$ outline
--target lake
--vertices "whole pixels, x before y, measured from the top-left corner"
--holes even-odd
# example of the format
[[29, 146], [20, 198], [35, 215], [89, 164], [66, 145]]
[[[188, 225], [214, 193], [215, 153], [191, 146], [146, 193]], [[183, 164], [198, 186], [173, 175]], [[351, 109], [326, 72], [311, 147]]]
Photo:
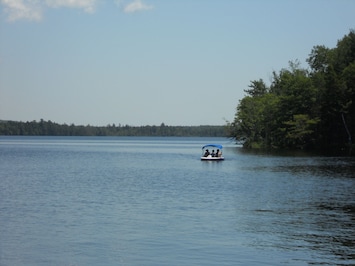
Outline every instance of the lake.
[[[4, 137], [0, 138], [0, 265], [218, 265], [355, 265], [355, 159], [350, 157], [330, 157], [302, 154], [272, 154], [247, 152], [227, 138], [88, 137]], [[209, 143], [218, 143], [224, 145], [223, 154], [226, 160], [219, 162], [208, 162], [200, 160], [202, 146]]]

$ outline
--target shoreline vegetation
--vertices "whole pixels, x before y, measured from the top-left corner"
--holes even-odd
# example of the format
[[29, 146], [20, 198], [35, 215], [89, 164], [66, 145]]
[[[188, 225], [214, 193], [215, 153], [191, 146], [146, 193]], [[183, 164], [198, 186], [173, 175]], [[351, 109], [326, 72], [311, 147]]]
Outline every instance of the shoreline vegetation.
[[270, 84], [266, 84], [262, 79], [251, 81], [249, 88], [244, 90], [246, 96], [239, 101], [233, 121], [228, 123], [230, 132], [229, 136], [237, 140], [243, 141], [244, 148], [257, 149], [280, 150], [289, 149], [319, 151], [330, 153], [337, 153], [342, 152], [354, 155], [355, 146], [353, 141], [355, 137], [355, 30], [350, 30], [349, 34], [338, 40], [336, 48], [328, 48], [323, 45], [314, 46], [307, 60], [308, 68], [301, 67], [299, 61], [290, 61], [288, 68], [282, 69], [278, 72], [274, 71], [270, 79]]
[[44, 121], [42, 118], [40, 121], [22, 122], [0, 120], [0, 135], [25, 136], [159, 136], [204, 137], [227, 137], [227, 131], [226, 126], [213, 126], [209, 125], [191, 126], [168, 126], [163, 123], [159, 126], [135, 126], [110, 124], [106, 126], [76, 125], [59, 124], [51, 121]]

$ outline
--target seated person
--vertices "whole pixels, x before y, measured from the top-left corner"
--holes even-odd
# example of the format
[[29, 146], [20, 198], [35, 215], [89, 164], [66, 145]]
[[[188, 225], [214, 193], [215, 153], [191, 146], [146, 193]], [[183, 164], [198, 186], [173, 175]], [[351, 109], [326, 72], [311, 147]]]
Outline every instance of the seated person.
[[221, 157], [222, 155], [221, 151], [218, 149], [217, 148], [216, 157]]
[[204, 154], [204, 157], [208, 157], [206, 156], [210, 155], [210, 153], [208, 149], [207, 148]]
[[215, 152], [216, 151], [212, 150], [211, 156], [214, 157], [216, 156]]

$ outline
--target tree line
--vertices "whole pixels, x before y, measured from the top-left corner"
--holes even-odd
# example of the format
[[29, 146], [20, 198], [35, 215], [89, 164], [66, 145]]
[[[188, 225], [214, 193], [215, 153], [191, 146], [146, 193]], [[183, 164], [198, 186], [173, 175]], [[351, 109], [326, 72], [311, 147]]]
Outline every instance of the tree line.
[[70, 124], [72, 125], [60, 124], [50, 121], [44, 121], [42, 118], [39, 122], [35, 121], [28, 122], [6, 121], [0, 121], [0, 135], [15, 135], [38, 136], [190, 136], [213, 137], [223, 137], [227, 135], [225, 126], [211, 126], [207, 125], [195, 126], [168, 126], [163, 123], [159, 126], [138, 126], [138, 127], [126, 125], [120, 125], [116, 126], [115, 124], [104, 126], [94, 126], [88, 125], [86, 126]]
[[290, 62], [288, 67], [272, 73], [271, 84], [267, 85], [263, 79], [253, 80], [245, 91], [246, 95], [238, 104], [233, 122], [229, 123], [229, 135], [239, 141], [243, 141], [244, 147], [251, 148], [282, 149], [315, 149], [329, 151], [352, 150], [355, 131], [355, 31], [351, 30], [348, 34], [338, 41], [335, 48], [328, 48], [323, 45], [314, 46], [306, 61], [310, 68], [302, 68], [298, 61]]

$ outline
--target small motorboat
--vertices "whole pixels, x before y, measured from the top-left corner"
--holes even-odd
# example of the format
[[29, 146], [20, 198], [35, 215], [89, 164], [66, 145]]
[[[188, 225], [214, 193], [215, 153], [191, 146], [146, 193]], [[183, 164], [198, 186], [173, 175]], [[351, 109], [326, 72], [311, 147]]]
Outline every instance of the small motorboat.
[[207, 144], [202, 147], [202, 153], [201, 160], [212, 161], [219, 161], [224, 160], [224, 157], [222, 155], [222, 149], [223, 149], [222, 145], [218, 144]]

